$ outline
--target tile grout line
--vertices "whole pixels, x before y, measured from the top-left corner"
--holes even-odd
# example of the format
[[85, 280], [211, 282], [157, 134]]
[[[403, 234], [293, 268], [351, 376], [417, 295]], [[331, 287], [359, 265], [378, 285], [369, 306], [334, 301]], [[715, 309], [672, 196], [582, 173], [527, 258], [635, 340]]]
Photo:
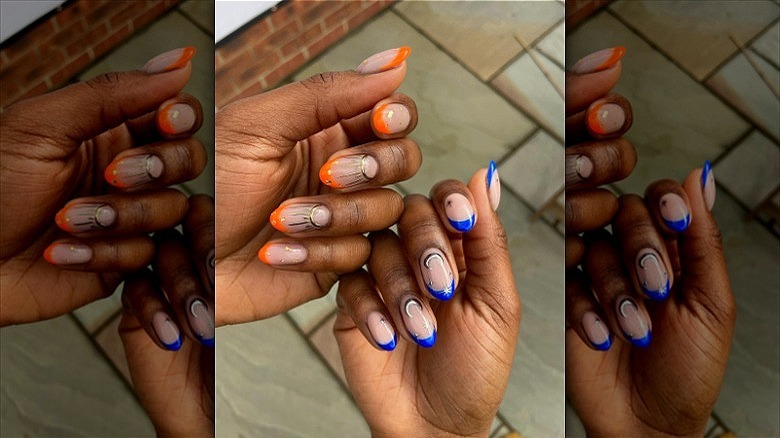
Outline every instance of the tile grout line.
[[[717, 72], [727, 65], [727, 64], [741, 55], [740, 47], [735, 45], [737, 50], [715, 66], [702, 78], [701, 83], [705, 83], [711, 79]], [[756, 41], [760, 38], [776, 24], [780, 19], [778, 18], [773, 21], [768, 25], [763, 28], [755, 35], [744, 43], [742, 47], [744, 49], [748, 49]], [[772, 64], [774, 63], [770, 62], [768, 63]]]
[[[499, 76], [512, 64], [522, 57], [522, 55], [528, 52], [521, 46], [521, 50], [500, 67], [485, 80], [485, 82], [491, 82]], [[565, 21], [565, 17], [556, 22], [547, 29], [538, 37], [525, 45], [530, 49], [536, 48], [542, 40], [551, 34], [561, 23]], [[557, 60], [554, 60], [545, 54], [545, 57], [563, 70], [566, 68], [560, 64]], [[537, 50], [540, 53], [544, 54], [544, 52]]]
[[174, 8], [175, 12], [176, 12], [207, 36], [209, 36], [212, 41], [214, 40], [214, 34], [194, 19], [191, 14], [187, 13], [181, 9], [182, 3], [180, 3]]

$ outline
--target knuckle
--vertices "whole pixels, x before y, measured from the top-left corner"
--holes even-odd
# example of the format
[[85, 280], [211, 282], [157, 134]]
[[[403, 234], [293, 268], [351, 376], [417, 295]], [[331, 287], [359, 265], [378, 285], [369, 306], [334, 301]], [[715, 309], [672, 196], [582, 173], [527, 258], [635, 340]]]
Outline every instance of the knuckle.
[[412, 277], [412, 273], [404, 264], [397, 263], [388, 267], [382, 271], [377, 279], [381, 289], [389, 293], [401, 293], [405, 291], [411, 291], [415, 290], [410, 280]]

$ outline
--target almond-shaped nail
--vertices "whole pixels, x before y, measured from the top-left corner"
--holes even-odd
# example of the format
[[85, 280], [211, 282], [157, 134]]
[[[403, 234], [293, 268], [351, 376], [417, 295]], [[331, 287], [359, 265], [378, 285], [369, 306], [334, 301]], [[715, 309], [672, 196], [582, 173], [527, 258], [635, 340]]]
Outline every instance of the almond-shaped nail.
[[598, 350], [605, 351], [610, 348], [612, 341], [612, 336], [607, 326], [595, 312], [587, 311], [582, 318], [582, 326], [592, 346]]
[[638, 279], [641, 287], [646, 295], [653, 300], [664, 300], [668, 295], [671, 287], [670, 280], [663, 262], [659, 254], [654, 250], [650, 248], [646, 248], [639, 251], [636, 258], [636, 270]]
[[43, 256], [50, 263], [56, 265], [74, 265], [87, 263], [92, 259], [93, 253], [92, 249], [86, 245], [71, 243], [54, 243], [45, 249]]
[[55, 216], [55, 223], [63, 230], [72, 233], [76, 233], [104, 229], [109, 227], [114, 224], [118, 213], [110, 206], [106, 204], [96, 203], [83, 203], [67, 206], [58, 212]]
[[149, 154], [143, 154], [122, 158], [109, 164], [105, 171], [104, 176], [107, 182], [112, 185], [124, 189], [131, 189], [136, 188], [155, 180], [162, 174], [164, 166], [159, 157]]
[[402, 47], [386, 50], [373, 55], [364, 60], [356, 69], [357, 72], [363, 74], [371, 74], [386, 71], [398, 67], [409, 55], [411, 51], [410, 47], [406, 46], [402, 46]]
[[161, 311], [159, 311], [154, 314], [152, 321], [152, 326], [158, 338], [161, 342], [168, 350], [175, 351], [179, 350], [182, 344], [180, 330], [169, 315]]
[[456, 287], [454, 277], [448, 261], [439, 249], [431, 248], [423, 252], [420, 259], [420, 267], [423, 279], [427, 290], [434, 298], [441, 300], [448, 300], [452, 298]]
[[157, 55], [146, 63], [140, 70], [146, 73], [151, 74], [160, 73], [175, 70], [184, 67], [192, 58], [196, 52], [195, 46], [187, 46], [187, 47], [179, 48]]
[[399, 103], [388, 103], [380, 106], [374, 110], [372, 118], [372, 123], [375, 130], [379, 133], [388, 135], [403, 132], [408, 128], [411, 120], [410, 114], [407, 108], [403, 105]]
[[339, 189], [344, 189], [353, 188], [369, 181], [376, 176], [378, 169], [378, 163], [371, 155], [350, 155], [332, 159], [323, 165], [319, 173], [320, 180], [325, 184], [331, 187]]
[[308, 253], [306, 248], [300, 244], [290, 243], [277, 243], [269, 242], [260, 249], [258, 253], [258, 258], [265, 263], [269, 265], [290, 265], [302, 263], [307, 259]]
[[397, 344], [397, 336], [393, 327], [384, 315], [376, 311], [372, 311], [367, 318], [367, 326], [372, 337], [380, 348], [386, 351], [390, 351], [394, 350]]
[[624, 125], [626, 121], [626, 117], [625, 113], [620, 105], [614, 103], [597, 101], [590, 106], [587, 112], [587, 123], [588, 129], [591, 133], [603, 135], [618, 132]]
[[592, 53], [577, 61], [571, 69], [572, 72], [579, 74], [593, 73], [611, 68], [624, 56], [626, 49], [622, 46], [617, 46], [617, 47], [605, 49]]
[[705, 160], [702, 171], [702, 181], [701, 179], [703, 193], [705, 204], [708, 210], [711, 211], [714, 205], [716, 194], [716, 188], [713, 170], [709, 161]]
[[476, 218], [474, 208], [466, 197], [459, 193], [454, 193], [447, 196], [444, 201], [444, 210], [450, 224], [456, 230], [464, 233], [470, 231], [474, 226], [476, 222]]
[[331, 219], [331, 212], [324, 204], [318, 204], [306, 203], [304, 204], [289, 204], [281, 206], [274, 211], [270, 216], [270, 223], [276, 229], [284, 233], [296, 233], [319, 229], [329, 224]]
[[661, 197], [659, 202], [660, 206], [660, 213], [666, 225], [671, 229], [677, 232], [681, 232], [685, 230], [690, 223], [690, 213], [684, 200], [676, 194], [672, 193], [668, 193]]
[[404, 323], [408, 332], [415, 342], [422, 347], [429, 348], [433, 346], [436, 340], [436, 330], [432, 318], [421, 302], [414, 298], [408, 298], [402, 302], [401, 311]]
[[617, 306], [616, 310], [619, 324], [626, 337], [634, 346], [645, 347], [650, 344], [651, 336], [651, 331], [643, 313], [639, 309], [638, 305], [632, 298], [625, 296], [620, 296], [616, 302]]
[[205, 301], [200, 298], [192, 297], [188, 300], [187, 309], [187, 314], [190, 327], [198, 340], [204, 345], [212, 347], [215, 345], [215, 333], [214, 322], [209, 308]]
[[165, 134], [174, 135], [187, 132], [192, 129], [196, 121], [196, 115], [195, 111], [190, 105], [179, 102], [171, 102], [162, 106], [157, 113], [157, 124], [160, 130]]
[[500, 202], [501, 192], [500, 180], [496, 164], [495, 162], [491, 160], [488, 167], [486, 180], [488, 197], [491, 207], [495, 211], [498, 207]]
[[592, 174], [593, 168], [593, 164], [589, 157], [585, 155], [570, 154], [565, 156], [565, 184], [568, 185], [576, 183], [586, 179]]

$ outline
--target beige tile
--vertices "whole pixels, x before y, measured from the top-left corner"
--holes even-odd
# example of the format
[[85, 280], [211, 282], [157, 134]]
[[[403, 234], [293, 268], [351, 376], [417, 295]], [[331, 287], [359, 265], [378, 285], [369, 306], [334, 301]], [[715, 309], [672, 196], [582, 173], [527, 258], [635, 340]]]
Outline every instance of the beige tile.
[[332, 370], [336, 372], [342, 382], [346, 382], [338, 346], [333, 330], [334, 323], [336, 319], [335, 313], [327, 319], [315, 332], [311, 334], [309, 338], [317, 350], [323, 357]]
[[727, 189], [750, 209], [754, 207], [780, 185], [780, 149], [777, 144], [767, 138], [759, 132], [754, 131], [725, 157], [715, 165], [715, 173], [716, 181]]
[[310, 301], [289, 311], [288, 313], [294, 321], [300, 328], [303, 332], [308, 334], [316, 326], [336, 308], [336, 299], [338, 283], [336, 283], [325, 297]]
[[121, 314], [115, 317], [98, 333], [93, 337], [100, 347], [105, 355], [123, 375], [127, 382], [131, 382], [130, 372], [128, 366], [123, 345], [119, 336], [118, 329], [121, 318]]
[[196, 22], [200, 26], [207, 31], [207, 33], [213, 37], [214, 33], [215, 13], [215, 8], [214, 1], [210, 0], [187, 0], [178, 6], [178, 9], [189, 18]]
[[73, 311], [73, 314], [87, 331], [93, 334], [99, 328], [120, 311], [122, 307], [121, 302], [121, 285], [111, 296], [91, 303]]
[[546, 31], [563, 18], [564, 9], [562, 5], [554, 2], [425, 2], [408, 1], [395, 5], [396, 10], [465, 65], [481, 79], [486, 80], [523, 50], [514, 35], [519, 35], [526, 45], [530, 45]]
[[611, 9], [674, 60], [697, 79], [701, 80], [738, 50], [729, 38], [729, 33], [742, 45], [754, 37], [779, 16], [780, 8], [773, 1], [751, 1], [748, 8], [744, 2], [714, 1], [689, 2], [629, 1], [623, 0], [610, 5]]
[[502, 182], [509, 186], [524, 200], [537, 210], [563, 186], [564, 172], [563, 164], [564, 150], [560, 142], [553, 138], [545, 132], [540, 130], [521, 146], [504, 162], [499, 166], [499, 172]]
[[776, 68], [780, 67], [780, 21], [778, 21], [769, 29], [762, 34], [759, 38], [755, 40], [751, 46], [752, 50], [759, 54], [772, 63]]
[[536, 46], [537, 50], [546, 55], [551, 60], [555, 62], [559, 67], [563, 68], [565, 64], [565, 24], [561, 23], [541, 40]]

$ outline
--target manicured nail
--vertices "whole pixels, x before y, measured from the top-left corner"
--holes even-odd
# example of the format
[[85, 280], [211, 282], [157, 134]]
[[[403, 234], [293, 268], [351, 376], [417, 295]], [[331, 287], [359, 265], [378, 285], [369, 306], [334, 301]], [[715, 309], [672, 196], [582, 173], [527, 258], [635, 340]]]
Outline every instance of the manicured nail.
[[215, 343], [214, 341], [215, 333], [214, 322], [209, 310], [208, 305], [201, 298], [191, 297], [187, 306], [188, 311], [187, 314], [190, 326], [195, 335], [202, 344], [208, 346], [213, 347]]
[[647, 248], [641, 250], [638, 254], [636, 260], [636, 267], [638, 279], [643, 290], [648, 297], [655, 300], [662, 300], [666, 298], [670, 290], [670, 280], [660, 255], [653, 249]]
[[410, 47], [406, 46], [387, 50], [373, 55], [366, 59], [357, 67], [356, 72], [363, 74], [369, 74], [383, 72], [398, 67], [409, 55], [411, 51]]
[[469, 231], [474, 227], [476, 220], [474, 209], [468, 199], [463, 195], [459, 193], [454, 193], [447, 196], [444, 201], [444, 209], [449, 222], [454, 229], [464, 233]]
[[177, 326], [166, 312], [159, 311], [154, 314], [152, 322], [153, 329], [159, 339], [168, 350], [175, 351], [179, 350], [182, 344], [180, 332]]
[[607, 326], [596, 313], [589, 311], [582, 316], [582, 326], [592, 346], [598, 350], [605, 351], [610, 348], [612, 341], [612, 336]]
[[112, 185], [123, 189], [136, 188], [154, 180], [162, 174], [163, 170], [163, 162], [156, 155], [135, 155], [118, 160], [109, 164], [105, 171], [104, 176], [107, 182]]
[[403, 104], [396, 103], [385, 104], [374, 110], [372, 120], [374, 129], [380, 133], [389, 135], [402, 132], [408, 128], [411, 118], [409, 111]]
[[716, 194], [716, 188], [713, 170], [709, 161], [705, 160], [702, 171], [702, 187], [705, 204], [708, 210], [711, 211], [714, 205]]
[[586, 179], [592, 174], [593, 168], [593, 163], [588, 156], [571, 154], [565, 156], [565, 184], [567, 185], [576, 183]]
[[189, 104], [174, 102], [162, 106], [157, 113], [157, 124], [161, 131], [167, 134], [172, 135], [183, 133], [192, 129], [196, 121], [196, 112]]
[[334, 158], [323, 165], [319, 173], [320, 180], [325, 184], [331, 187], [339, 189], [352, 188], [364, 183], [375, 177], [378, 171], [378, 163], [371, 155], [351, 155]]
[[623, 126], [626, 120], [625, 114], [621, 106], [614, 103], [602, 101], [597, 101], [590, 106], [587, 112], [587, 125], [591, 133], [604, 135], [613, 133], [619, 131]]
[[307, 259], [308, 254], [306, 248], [300, 244], [288, 243], [275, 243], [269, 242], [260, 249], [258, 253], [258, 258], [265, 263], [271, 265], [290, 265], [302, 263]]
[[488, 196], [491, 207], [494, 211], [497, 210], [499, 203], [500, 203], [501, 191], [500, 181], [496, 163], [491, 160], [488, 167], [487, 174], [487, 186]]
[[423, 347], [428, 348], [432, 347], [436, 340], [436, 331], [432, 319], [428, 314], [427, 310], [423, 306], [416, 298], [409, 298], [402, 303], [402, 314], [404, 322], [408, 332], [416, 343]]
[[685, 230], [690, 223], [690, 214], [684, 200], [676, 194], [672, 193], [669, 193], [661, 197], [660, 202], [660, 212], [664, 221], [669, 228], [677, 232], [681, 232]]
[[645, 347], [650, 344], [651, 336], [649, 326], [638, 306], [632, 298], [625, 296], [620, 296], [617, 301], [617, 305], [618, 321], [621, 328], [628, 339], [632, 344], [641, 347]]
[[84, 203], [65, 207], [56, 214], [55, 218], [55, 222], [62, 230], [73, 233], [104, 229], [114, 224], [117, 216], [116, 211], [110, 206], [106, 204], [94, 203]]
[[614, 66], [624, 55], [626, 50], [625, 47], [617, 46], [617, 47], [605, 49], [598, 51], [586, 56], [574, 64], [570, 71], [579, 74], [592, 73], [608, 69]]
[[431, 295], [440, 300], [448, 300], [452, 298], [456, 287], [454, 277], [449, 264], [440, 250], [432, 248], [426, 250], [422, 255], [420, 261], [420, 267], [425, 286]]
[[387, 351], [391, 351], [395, 349], [397, 342], [397, 336], [393, 327], [384, 316], [379, 312], [375, 311], [370, 313], [367, 319], [367, 325], [373, 338], [379, 347]]
[[86, 245], [71, 243], [54, 243], [45, 249], [43, 256], [49, 263], [57, 265], [73, 265], [87, 263], [92, 259], [93, 253], [92, 249]]
[[146, 73], [151, 74], [161, 73], [178, 69], [186, 65], [196, 53], [195, 47], [191, 46], [175, 49], [158, 55], [147, 62], [140, 70]]
[[284, 233], [295, 233], [308, 231], [321, 228], [329, 224], [331, 219], [331, 212], [325, 205], [319, 204], [287, 204], [276, 209], [270, 216], [270, 223], [276, 229]]

